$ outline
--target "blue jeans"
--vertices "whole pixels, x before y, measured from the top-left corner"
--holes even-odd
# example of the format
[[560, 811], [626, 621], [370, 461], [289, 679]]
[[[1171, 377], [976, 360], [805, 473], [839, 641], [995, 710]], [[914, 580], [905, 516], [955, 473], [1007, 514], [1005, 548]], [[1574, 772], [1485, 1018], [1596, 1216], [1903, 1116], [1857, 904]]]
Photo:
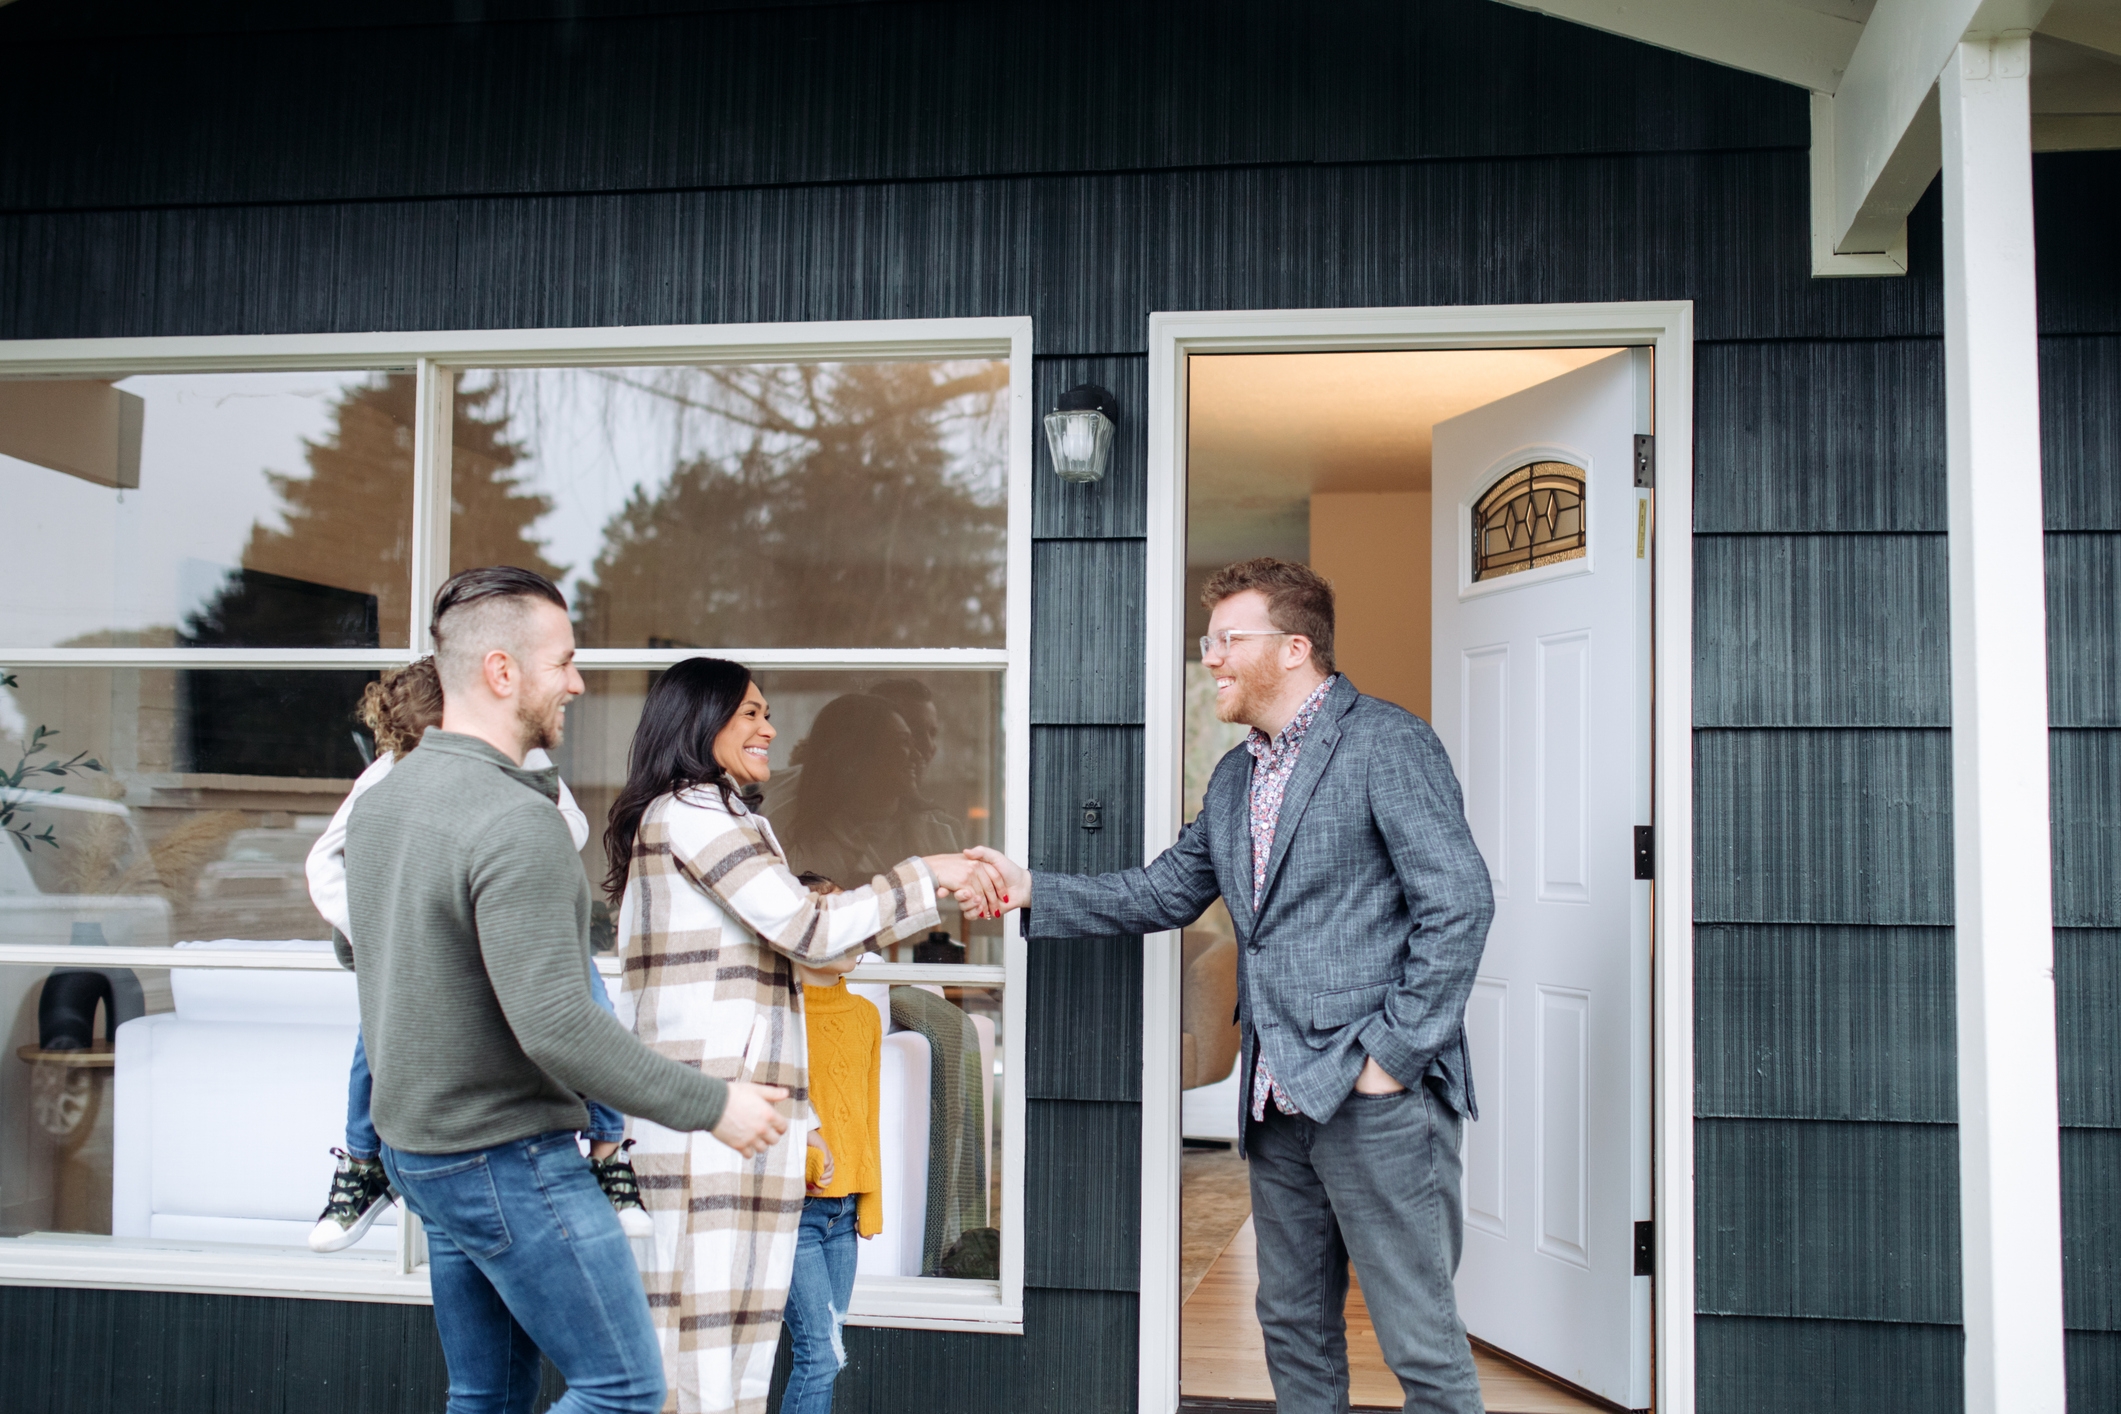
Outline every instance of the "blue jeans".
[[[376, 1159], [380, 1150], [380, 1140], [371, 1119], [372, 1077], [365, 1051], [365, 1040], [357, 1031], [357, 1042], [350, 1070], [345, 1145], [348, 1155], [359, 1160]], [[588, 1126], [582, 1133], [592, 1142], [621, 1142], [625, 1137], [625, 1117], [611, 1107], [585, 1097], [588, 1113]], [[607, 1011], [615, 1011], [600, 972], [591, 967], [591, 996]]]
[[857, 1264], [857, 1197], [807, 1197], [800, 1220], [793, 1270], [784, 1317], [793, 1350], [793, 1366], [780, 1408], [782, 1414], [831, 1414], [833, 1382], [846, 1360], [842, 1333], [851, 1299]]
[[557, 1131], [466, 1153], [424, 1156], [383, 1147], [381, 1157], [393, 1186], [426, 1227], [435, 1317], [449, 1372], [448, 1414], [530, 1414], [539, 1392], [541, 1350], [564, 1375], [569, 1392], [552, 1407], [553, 1414], [651, 1414], [663, 1405], [665, 1386], [660, 1351], [639, 1272], [617, 1216], [569, 1132]]

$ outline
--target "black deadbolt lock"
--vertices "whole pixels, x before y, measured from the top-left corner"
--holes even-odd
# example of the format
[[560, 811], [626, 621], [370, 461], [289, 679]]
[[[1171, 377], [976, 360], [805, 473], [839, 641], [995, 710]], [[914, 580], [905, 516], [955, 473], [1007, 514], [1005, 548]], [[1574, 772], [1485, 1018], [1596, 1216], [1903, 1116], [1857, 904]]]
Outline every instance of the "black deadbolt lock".
[[1082, 828], [1086, 831], [1096, 831], [1102, 829], [1102, 817], [1103, 807], [1100, 801], [1093, 799], [1083, 801], [1082, 810]]

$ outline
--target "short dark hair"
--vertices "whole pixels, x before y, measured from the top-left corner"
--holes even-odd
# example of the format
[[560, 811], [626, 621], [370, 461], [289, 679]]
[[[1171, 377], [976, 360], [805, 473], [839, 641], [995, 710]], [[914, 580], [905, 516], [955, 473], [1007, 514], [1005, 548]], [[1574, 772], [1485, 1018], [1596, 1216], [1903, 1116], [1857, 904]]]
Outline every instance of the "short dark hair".
[[508, 564], [475, 568], [457, 572], [440, 587], [434, 600], [431, 618], [431, 631], [438, 633], [440, 622], [451, 610], [493, 598], [539, 598], [565, 610], [568, 603], [559, 588], [537, 572]]
[[1220, 602], [1246, 591], [1259, 591], [1267, 598], [1269, 621], [1279, 630], [1308, 638], [1314, 663], [1328, 676], [1336, 671], [1334, 651], [1335, 601], [1331, 583], [1304, 564], [1271, 557], [1258, 557], [1226, 566], [1208, 578], [1202, 589], [1201, 604], [1211, 612]]
[[462, 631], [502, 638], [513, 649], [514, 635], [520, 632], [525, 601], [544, 601], [567, 611], [565, 596], [552, 582], [536, 572], [513, 566], [501, 565], [469, 569], [452, 576], [435, 595], [430, 625], [437, 666], [445, 691], [452, 680], [461, 683], [473, 667], [465, 652], [468, 646], [479, 646], [481, 658], [487, 647], [454, 642]]

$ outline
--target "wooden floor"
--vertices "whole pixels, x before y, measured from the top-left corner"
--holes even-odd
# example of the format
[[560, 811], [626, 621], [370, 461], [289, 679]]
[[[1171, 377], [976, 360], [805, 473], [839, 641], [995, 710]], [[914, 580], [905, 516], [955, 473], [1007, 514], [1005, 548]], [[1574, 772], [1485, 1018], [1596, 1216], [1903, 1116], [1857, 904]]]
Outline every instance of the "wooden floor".
[[[1249, 1218], [1183, 1305], [1181, 1391], [1185, 1398], [1272, 1401], [1273, 1394], [1254, 1308], [1258, 1272], [1253, 1227]], [[1574, 1414], [1603, 1408], [1476, 1347], [1475, 1356], [1487, 1409], [1493, 1414]], [[1358, 1407], [1399, 1409], [1404, 1394], [1384, 1361], [1357, 1284], [1351, 1288], [1347, 1308], [1352, 1403]]]

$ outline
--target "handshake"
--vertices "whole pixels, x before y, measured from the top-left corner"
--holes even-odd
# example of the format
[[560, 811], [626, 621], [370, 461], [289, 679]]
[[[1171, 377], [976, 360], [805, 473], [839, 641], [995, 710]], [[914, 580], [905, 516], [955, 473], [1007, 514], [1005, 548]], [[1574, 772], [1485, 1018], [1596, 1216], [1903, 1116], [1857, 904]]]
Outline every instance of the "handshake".
[[[1030, 874], [1001, 853], [985, 846], [976, 846], [959, 853], [926, 856], [923, 860], [937, 882], [937, 898], [954, 897], [968, 918], [998, 918], [1011, 909], [1028, 905], [1031, 893]], [[775, 1106], [789, 1097], [786, 1088], [740, 1081], [731, 1081], [723, 1115], [712, 1131], [717, 1139], [747, 1157], [757, 1157], [782, 1137], [788, 1129], [788, 1119]], [[847, 954], [841, 965], [821, 967], [817, 971], [838, 972], [849, 970], [863, 955], [858, 951]], [[827, 884], [820, 891], [837, 892]]]
[[1029, 873], [1000, 852], [985, 846], [974, 846], [958, 854], [929, 855], [923, 859], [937, 882], [937, 898], [954, 897], [967, 918], [999, 918], [1009, 910], [1026, 906], [1030, 902], [1031, 880]]

